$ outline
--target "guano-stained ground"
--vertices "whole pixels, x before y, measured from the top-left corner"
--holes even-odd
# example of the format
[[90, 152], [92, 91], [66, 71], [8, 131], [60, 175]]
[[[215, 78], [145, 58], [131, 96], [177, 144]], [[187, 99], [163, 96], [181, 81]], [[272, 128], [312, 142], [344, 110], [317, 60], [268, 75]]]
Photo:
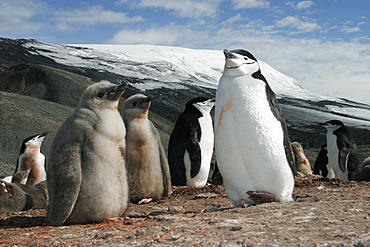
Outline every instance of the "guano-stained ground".
[[262, 204], [246, 208], [236, 208], [232, 206], [226, 194], [223, 186], [209, 186], [193, 189], [185, 187], [174, 187], [171, 197], [159, 202], [154, 202], [144, 205], [130, 204], [125, 216], [117, 219], [94, 224], [78, 225], [71, 225], [56, 227], [50, 226], [45, 220], [46, 209], [26, 211], [0, 215], [0, 246], [370, 246], [370, 183], [362, 182], [350, 182], [337, 179], [326, 179], [315, 176], [310, 176], [305, 178], [297, 178], [294, 193], [294, 202]]

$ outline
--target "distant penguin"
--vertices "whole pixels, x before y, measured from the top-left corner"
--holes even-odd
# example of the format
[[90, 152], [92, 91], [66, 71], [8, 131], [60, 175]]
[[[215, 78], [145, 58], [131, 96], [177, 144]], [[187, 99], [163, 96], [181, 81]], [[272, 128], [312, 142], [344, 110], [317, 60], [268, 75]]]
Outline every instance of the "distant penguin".
[[53, 225], [61, 225], [65, 222], [72, 223], [85, 223], [98, 222], [122, 215], [126, 211], [128, 204], [128, 188], [125, 164], [125, 126], [117, 109], [119, 100], [127, 85], [117, 85], [104, 80], [87, 87], [82, 95], [78, 106], [61, 126], [56, 134], [51, 147], [49, 161], [47, 165], [47, 184], [49, 199], [49, 204], [47, 210], [47, 220]]
[[309, 160], [308, 159], [301, 144], [298, 142], [292, 142], [291, 145], [293, 152], [295, 156], [295, 160], [298, 173], [299, 172], [307, 175], [308, 174], [312, 174], [312, 171]]
[[141, 203], [142, 200], [159, 200], [170, 195], [171, 185], [169, 166], [160, 138], [158, 131], [153, 124], [148, 118], [148, 112], [153, 97], [140, 94], [135, 94], [127, 99], [122, 110], [122, 115], [126, 128], [126, 161], [130, 192], [130, 201], [136, 203]]
[[370, 157], [367, 157], [362, 163], [359, 170], [352, 175], [352, 179], [356, 181], [370, 181]]
[[17, 160], [17, 166], [14, 173], [15, 174], [18, 172], [29, 169], [31, 169], [30, 173], [27, 180], [27, 185], [35, 185], [40, 182], [46, 180], [45, 161], [45, 156], [40, 152], [40, 148], [44, 139], [48, 132], [46, 132], [41, 134], [35, 135], [27, 138], [23, 141], [21, 146], [20, 153]]
[[324, 123], [318, 123], [327, 129], [327, 140], [328, 162], [328, 178], [334, 178], [332, 177], [348, 180], [352, 180], [352, 174], [358, 170], [359, 166], [357, 150], [357, 146], [355, 141], [352, 135], [348, 129], [344, 125], [341, 121], [337, 120], [332, 120]]
[[217, 162], [228, 195], [234, 205], [242, 207], [258, 203], [276, 201], [293, 201], [292, 195], [294, 184], [294, 175], [297, 173], [285, 121], [275, 95], [262, 74], [257, 60], [252, 54], [244, 50], [224, 51], [226, 61], [223, 74], [220, 79], [216, 94], [215, 117], [215, 146]]
[[210, 112], [215, 103], [214, 99], [202, 97], [197, 97], [190, 100], [186, 103], [185, 109], [178, 118], [170, 137], [168, 149], [168, 159], [170, 167], [172, 185], [177, 186], [185, 186], [196, 187], [206, 185], [209, 174], [214, 145], [214, 138], [212, 118], [211, 117]]
[[328, 170], [327, 166], [328, 162], [328, 157], [327, 144], [325, 143], [321, 148], [317, 157], [315, 161], [314, 169], [313, 174], [318, 175], [322, 175], [320, 176], [327, 177], [328, 175]]

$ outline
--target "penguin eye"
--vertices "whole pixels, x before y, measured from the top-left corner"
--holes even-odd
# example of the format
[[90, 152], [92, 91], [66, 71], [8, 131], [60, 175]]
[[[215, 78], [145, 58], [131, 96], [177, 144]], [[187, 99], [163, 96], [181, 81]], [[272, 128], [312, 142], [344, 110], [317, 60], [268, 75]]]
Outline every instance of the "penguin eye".
[[244, 57], [244, 60], [248, 60], [248, 58], [246, 57]]
[[100, 98], [101, 98], [106, 94], [102, 93], [99, 93], [98, 96]]

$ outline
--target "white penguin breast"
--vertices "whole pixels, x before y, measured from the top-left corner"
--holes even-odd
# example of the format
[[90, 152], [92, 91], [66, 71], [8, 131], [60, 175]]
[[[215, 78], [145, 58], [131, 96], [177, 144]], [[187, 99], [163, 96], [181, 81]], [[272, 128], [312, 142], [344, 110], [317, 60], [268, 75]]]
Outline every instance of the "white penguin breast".
[[337, 177], [335, 178], [346, 179], [348, 180], [348, 176], [347, 171], [345, 173], [340, 169], [339, 164], [339, 150], [337, 144], [337, 137], [332, 131], [328, 131], [327, 134], [327, 140], [328, 160], [328, 176], [326, 177], [332, 178]]
[[250, 76], [228, 77], [223, 76], [220, 81], [216, 94], [215, 117], [215, 144], [217, 160], [220, 171], [223, 177], [228, 194], [234, 204], [241, 199], [249, 200], [249, 196], [245, 192], [249, 190], [266, 191], [272, 193], [281, 201], [291, 201], [294, 182], [291, 170], [287, 161], [283, 143], [284, 135], [281, 124], [276, 118], [271, 110], [267, 97], [265, 84], [262, 80], [255, 79]]
[[199, 142], [201, 159], [200, 169], [197, 175], [192, 179], [190, 173], [191, 168], [191, 164], [188, 151], [185, 151], [184, 161], [186, 168], [187, 185], [193, 187], [197, 187], [206, 185], [208, 178], [213, 151], [214, 143], [214, 135], [212, 123], [212, 119], [209, 112], [204, 112], [202, 117], [198, 119], [201, 131], [201, 137]]

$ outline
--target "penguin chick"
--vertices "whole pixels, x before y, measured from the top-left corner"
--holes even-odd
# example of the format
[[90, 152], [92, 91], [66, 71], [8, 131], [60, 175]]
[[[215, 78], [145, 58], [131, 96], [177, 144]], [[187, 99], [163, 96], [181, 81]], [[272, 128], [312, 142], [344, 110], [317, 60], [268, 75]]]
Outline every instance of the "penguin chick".
[[324, 123], [318, 123], [327, 129], [327, 141], [328, 163], [328, 178], [334, 178], [332, 177], [348, 180], [352, 180], [352, 174], [358, 170], [359, 166], [357, 150], [357, 146], [355, 140], [350, 132], [341, 121], [337, 120], [331, 120]]
[[148, 111], [153, 97], [140, 94], [135, 94], [127, 99], [124, 105], [122, 112], [123, 119], [127, 130], [126, 137], [126, 155], [127, 169], [130, 192], [130, 201], [136, 203], [144, 199], [152, 198], [158, 200], [169, 195], [171, 188], [170, 172], [168, 163], [160, 138], [158, 131], [153, 124], [148, 118]]
[[14, 174], [24, 170], [31, 169], [30, 173], [27, 180], [27, 185], [35, 185], [40, 182], [46, 180], [45, 163], [45, 156], [41, 153], [40, 148], [44, 139], [48, 132], [46, 132], [41, 134], [35, 135], [27, 138], [23, 141], [21, 146], [20, 153], [17, 160], [17, 166], [15, 170]]
[[31, 209], [33, 205], [33, 201], [31, 196], [26, 193], [17, 183], [9, 183], [2, 180], [0, 180], [0, 213], [7, 213], [12, 212], [25, 211]]
[[237, 50], [229, 51], [224, 49], [225, 63], [223, 74], [220, 79], [216, 93], [215, 118], [214, 126], [215, 132], [215, 147], [218, 166], [229, 198], [235, 206], [242, 206], [251, 205], [262, 202], [275, 201], [293, 201], [292, 196], [296, 171], [287, 128], [284, 117], [275, 95], [261, 71], [257, 60], [250, 52], [243, 50]]
[[301, 144], [297, 142], [292, 142], [291, 145], [293, 152], [295, 156], [295, 160], [297, 169], [297, 171], [307, 175], [308, 174], [312, 174], [312, 170], [310, 164], [310, 163], [305, 153]]
[[206, 185], [210, 169], [211, 161], [213, 152], [214, 142], [213, 124], [210, 112], [215, 103], [214, 99], [202, 97], [197, 97], [190, 100], [186, 103], [185, 109], [178, 118], [170, 137], [168, 149], [168, 159], [170, 168], [172, 185], [177, 186], [185, 186], [196, 187]]
[[47, 210], [47, 220], [53, 225], [61, 225], [68, 220], [68, 223], [85, 223], [100, 222], [107, 219], [120, 216], [126, 211], [128, 204], [128, 192], [127, 177], [125, 165], [125, 126], [117, 109], [119, 100], [127, 85], [117, 85], [104, 80], [87, 87], [82, 95], [78, 106], [60, 127], [56, 134], [51, 147], [49, 161], [47, 165], [47, 184], [49, 203]]
[[362, 163], [359, 169], [352, 175], [352, 179], [356, 181], [370, 181], [370, 157], [367, 157]]
[[29, 168], [29, 169], [18, 172], [12, 176], [11, 184], [12, 183], [17, 183], [22, 185], [26, 185], [28, 180], [28, 178], [30, 174], [31, 168]]

